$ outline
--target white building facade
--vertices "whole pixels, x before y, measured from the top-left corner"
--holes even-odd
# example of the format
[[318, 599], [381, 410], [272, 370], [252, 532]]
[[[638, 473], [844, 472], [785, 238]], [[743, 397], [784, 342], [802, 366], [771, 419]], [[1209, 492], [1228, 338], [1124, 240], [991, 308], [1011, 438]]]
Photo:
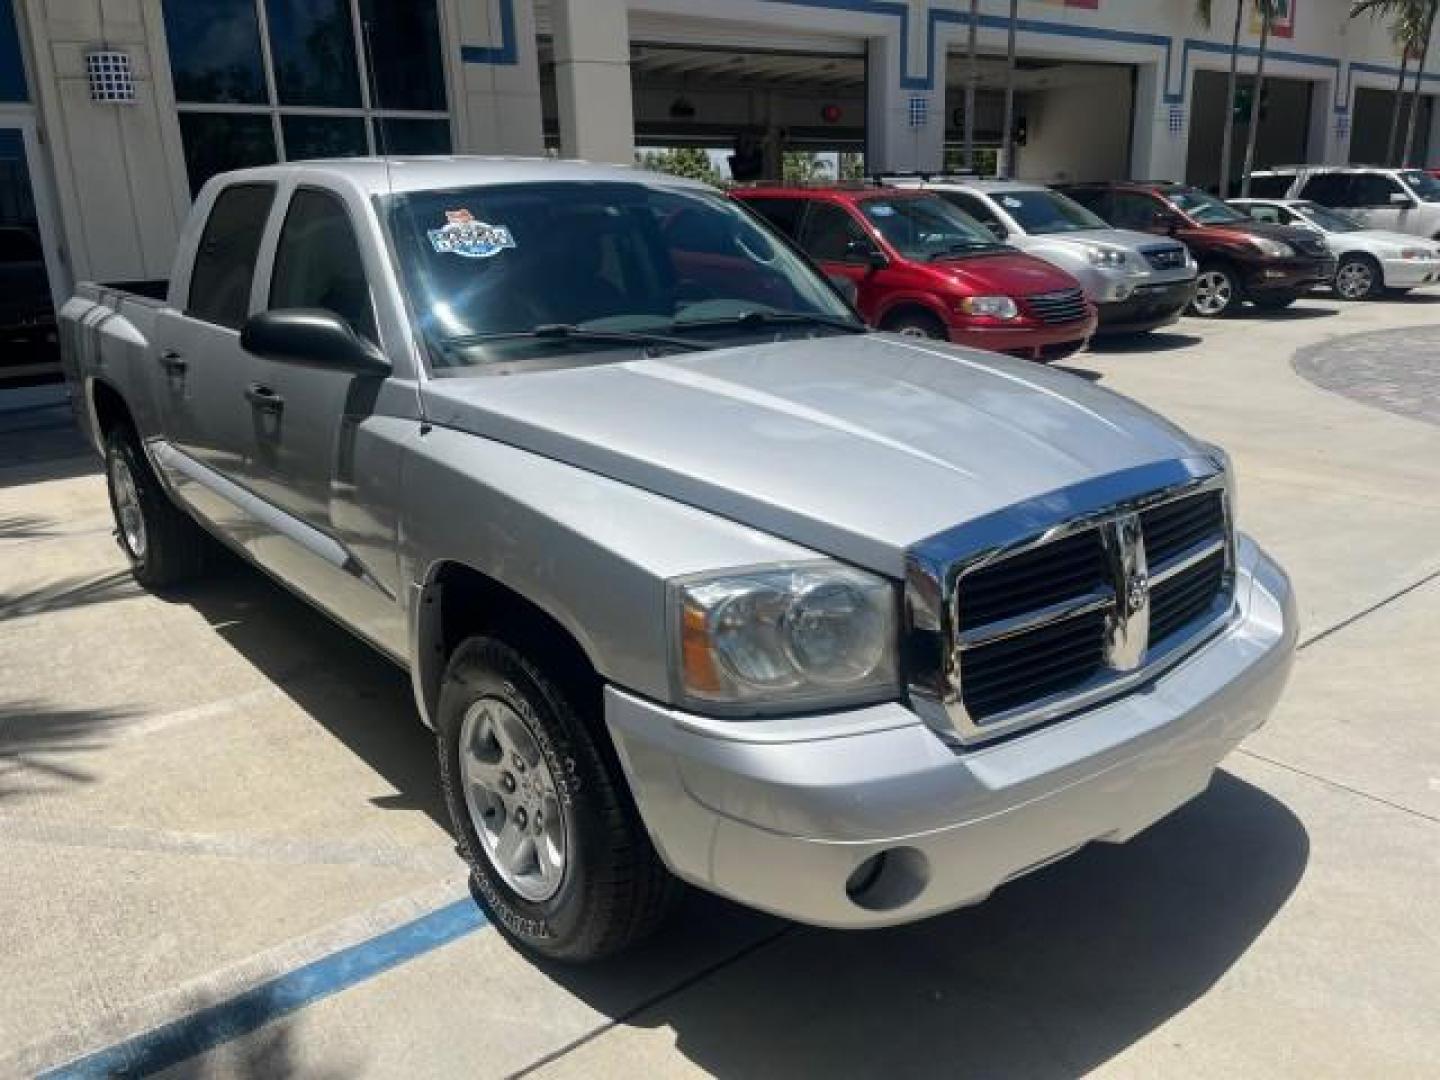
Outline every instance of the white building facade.
[[[57, 298], [78, 278], [151, 279], [164, 276], [193, 191], [217, 169], [265, 161], [378, 152], [557, 153], [600, 160], [631, 161], [638, 146], [697, 145], [769, 162], [787, 148], [864, 149], [867, 172], [940, 170], [962, 127], [970, 0], [0, 0], [0, 225], [33, 230]], [[1215, 182], [1235, 0], [1216, 0], [1214, 27], [1196, 23], [1193, 0], [1022, 0], [1017, 28], [1017, 174], [1040, 181], [1135, 177]], [[1261, 163], [1375, 160], [1384, 152], [1399, 56], [1384, 24], [1348, 20], [1349, 0], [1292, 0], [1267, 60], [1268, 89], [1261, 100]], [[980, 0], [977, 127], [983, 144], [998, 144], [1009, 0]], [[1418, 143], [1440, 148], [1430, 96], [1440, 85], [1438, 74], [1426, 76]], [[1259, 34], [1249, 0], [1244, 4], [1241, 71], [1253, 71]]]

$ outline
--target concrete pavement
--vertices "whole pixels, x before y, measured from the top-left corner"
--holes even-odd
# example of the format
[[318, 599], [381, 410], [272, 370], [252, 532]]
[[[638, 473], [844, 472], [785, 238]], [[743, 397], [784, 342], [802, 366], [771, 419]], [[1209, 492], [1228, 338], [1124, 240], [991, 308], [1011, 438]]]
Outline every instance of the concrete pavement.
[[[1434, 325], [1440, 308], [1421, 298], [1354, 307], [1316, 298], [1283, 315], [1179, 326], [1173, 333], [1080, 356], [1070, 365], [1229, 448], [1240, 470], [1240, 519], [1296, 577], [1306, 639], [1289, 692], [1273, 722], [1232, 758], [1207, 794], [1127, 846], [1098, 846], [1001, 890], [988, 904], [911, 927], [854, 936], [795, 927], [699, 896], [653, 945], [613, 965], [578, 971], [535, 967], [486, 927], [307, 1000], [308, 1004], [172, 1067], [177, 1075], [929, 1076], [934, 1075], [1434, 1075], [1440, 1066], [1440, 691], [1440, 435], [1433, 426], [1319, 388], [1291, 368], [1298, 348], [1362, 332]], [[212, 1007], [453, 904], [464, 893], [441, 813], [429, 736], [414, 720], [404, 676], [300, 603], [242, 565], [187, 593], [158, 599], [130, 586], [111, 538], [102, 482], [87, 460], [25, 449], [74, 447], [53, 415], [29, 413], [27, 435], [0, 433], [0, 862], [0, 1075], [40, 1071]]]

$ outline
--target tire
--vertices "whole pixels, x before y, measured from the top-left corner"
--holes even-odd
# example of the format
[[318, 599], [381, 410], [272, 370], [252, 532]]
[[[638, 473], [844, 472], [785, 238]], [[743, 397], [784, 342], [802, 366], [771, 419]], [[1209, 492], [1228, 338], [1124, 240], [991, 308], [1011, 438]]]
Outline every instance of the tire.
[[148, 590], [169, 588], [199, 576], [206, 569], [213, 542], [198, 525], [172, 502], [152, 470], [132, 429], [119, 423], [105, 433], [105, 464], [109, 499], [116, 526], [115, 535], [136, 581]]
[[656, 855], [609, 745], [601, 743], [562, 688], [531, 659], [496, 637], [468, 637], [455, 649], [445, 671], [438, 712], [438, 747], [443, 791], [461, 853], [471, 868], [471, 892], [504, 934], [524, 950], [544, 958], [572, 962], [591, 961], [623, 951], [661, 926], [681, 888]]
[[904, 311], [886, 320], [883, 328], [887, 331], [910, 337], [944, 341], [948, 341], [948, 334], [944, 325], [936, 316], [920, 311]]
[[1221, 318], [1233, 315], [1244, 303], [1244, 293], [1240, 280], [1230, 267], [1219, 263], [1212, 263], [1201, 266], [1197, 280], [1196, 294], [1189, 307], [1190, 313], [1201, 318]]
[[1379, 264], [1371, 256], [1356, 254], [1343, 256], [1338, 264], [1333, 284], [1334, 290], [1339, 297], [1348, 301], [1360, 301], [1378, 298], [1385, 290], [1383, 272]]
[[1280, 293], [1276, 294], [1266, 294], [1251, 298], [1252, 302], [1260, 309], [1268, 311], [1276, 311], [1285, 309], [1291, 306], [1301, 297], [1297, 294], [1287, 293]]

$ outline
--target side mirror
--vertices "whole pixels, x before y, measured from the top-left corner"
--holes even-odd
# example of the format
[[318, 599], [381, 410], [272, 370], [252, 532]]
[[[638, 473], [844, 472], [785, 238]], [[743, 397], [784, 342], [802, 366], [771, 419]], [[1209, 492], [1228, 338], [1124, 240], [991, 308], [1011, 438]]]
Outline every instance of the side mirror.
[[858, 303], [858, 288], [854, 280], [842, 274], [827, 274], [827, 279], [830, 284], [853, 309]]
[[1404, 209], [1413, 209], [1417, 205], [1415, 200], [1406, 194], [1399, 192], [1392, 192], [1389, 197], [1389, 204]]
[[333, 312], [322, 309], [301, 309], [297, 308], [261, 312], [248, 319], [241, 331], [240, 344], [246, 351], [272, 360], [325, 368], [358, 375], [389, 375], [391, 365], [376, 346], [359, 336], [348, 322]]

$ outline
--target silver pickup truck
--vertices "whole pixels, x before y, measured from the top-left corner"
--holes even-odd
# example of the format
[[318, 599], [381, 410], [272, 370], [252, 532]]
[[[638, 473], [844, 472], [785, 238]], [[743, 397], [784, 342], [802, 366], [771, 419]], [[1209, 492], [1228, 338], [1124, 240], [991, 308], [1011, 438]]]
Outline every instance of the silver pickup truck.
[[415, 159], [301, 163], [224, 174], [200, 192], [168, 282], [136, 289], [84, 284], [60, 314], [64, 355], [81, 421], [104, 456], [119, 541], [140, 583], [159, 588], [206, 570], [210, 533], [410, 670], [419, 714], [437, 735], [439, 773], [476, 897], [511, 938], [540, 954], [577, 961], [618, 951], [657, 925], [684, 881], [807, 924], [861, 928], [906, 922], [979, 901], [999, 885], [1093, 841], [1123, 841], [1204, 790], [1221, 757], [1264, 720], [1287, 679], [1297, 628], [1286, 575], [1235, 527], [1235, 487], [1225, 455], [1134, 403], [1069, 375], [976, 351], [865, 331], [830, 282], [748, 211], [701, 184], [624, 169], [554, 161]]

